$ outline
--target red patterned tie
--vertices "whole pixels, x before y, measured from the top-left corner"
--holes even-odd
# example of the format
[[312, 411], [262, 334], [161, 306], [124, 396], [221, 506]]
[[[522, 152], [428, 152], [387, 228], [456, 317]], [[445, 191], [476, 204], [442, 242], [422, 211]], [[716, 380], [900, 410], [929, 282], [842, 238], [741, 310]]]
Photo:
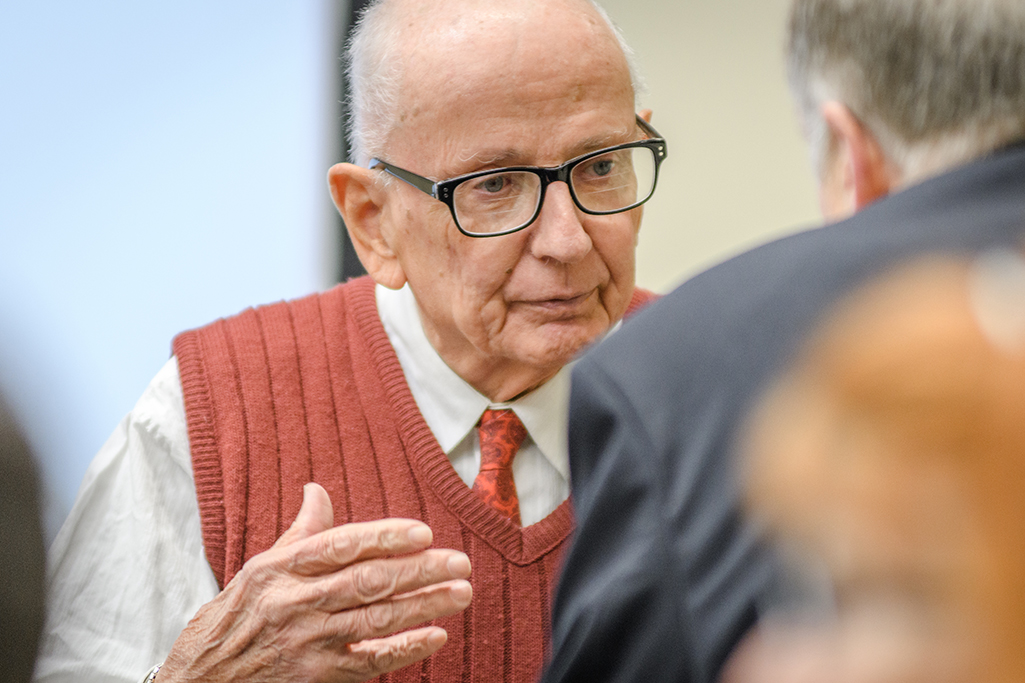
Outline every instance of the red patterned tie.
[[489, 409], [484, 411], [478, 426], [481, 454], [480, 471], [474, 482], [473, 489], [483, 500], [518, 525], [521, 523], [518, 499], [512, 473], [512, 461], [527, 433], [525, 427], [513, 411], [508, 409], [495, 410]]

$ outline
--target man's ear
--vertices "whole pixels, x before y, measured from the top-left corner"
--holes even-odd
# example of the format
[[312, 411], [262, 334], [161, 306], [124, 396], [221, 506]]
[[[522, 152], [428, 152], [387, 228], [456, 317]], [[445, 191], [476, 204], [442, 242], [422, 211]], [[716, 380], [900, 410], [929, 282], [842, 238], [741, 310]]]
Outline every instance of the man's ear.
[[396, 254], [389, 243], [390, 233], [386, 224], [388, 217], [386, 207], [389, 197], [387, 190], [375, 172], [349, 163], [338, 163], [329, 169], [328, 180], [331, 196], [346, 226], [352, 243], [362, 264], [377, 283], [393, 289], [402, 287], [406, 279]]
[[832, 143], [822, 181], [823, 209], [829, 219], [845, 217], [886, 196], [897, 187], [899, 177], [876, 138], [850, 110], [846, 105], [837, 101], [827, 101], [821, 105], [821, 114], [830, 132]]
[[636, 112], [646, 123], [651, 123], [652, 113], [653, 113], [651, 109], [643, 109]]

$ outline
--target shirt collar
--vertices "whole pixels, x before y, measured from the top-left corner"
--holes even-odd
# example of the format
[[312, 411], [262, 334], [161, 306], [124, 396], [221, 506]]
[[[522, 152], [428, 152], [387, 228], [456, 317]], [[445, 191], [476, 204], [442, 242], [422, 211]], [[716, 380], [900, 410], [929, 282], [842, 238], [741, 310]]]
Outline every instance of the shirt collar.
[[483, 411], [489, 407], [511, 408], [522, 421], [529, 435], [543, 455], [561, 475], [569, 479], [568, 454], [568, 412], [570, 381], [570, 365], [563, 367], [552, 379], [533, 391], [507, 404], [493, 404], [460, 377], [448, 366], [429, 342], [420, 322], [418, 305], [408, 285], [395, 291], [377, 284], [375, 289], [378, 311], [388, 337], [395, 351], [420, 412], [445, 453], [450, 453], [475, 427]]

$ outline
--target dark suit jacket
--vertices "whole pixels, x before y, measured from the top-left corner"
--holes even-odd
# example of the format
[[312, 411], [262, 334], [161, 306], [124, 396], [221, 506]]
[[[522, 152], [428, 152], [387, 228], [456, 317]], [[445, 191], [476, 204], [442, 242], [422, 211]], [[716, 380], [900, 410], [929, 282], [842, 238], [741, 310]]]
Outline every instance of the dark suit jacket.
[[738, 510], [732, 450], [749, 405], [788, 360], [812, 325], [844, 294], [902, 259], [927, 251], [972, 252], [999, 246], [1019, 247], [1025, 233], [1025, 145], [1017, 145], [907, 189], [863, 209], [851, 219], [775, 241], [730, 260], [684, 283], [585, 356], [574, 370], [570, 426], [571, 472], [578, 527], [558, 591], [553, 616], [553, 659], [544, 683], [607, 681], [714, 681], [726, 656], [751, 624], [778, 576], [774, 560], [742, 520]]

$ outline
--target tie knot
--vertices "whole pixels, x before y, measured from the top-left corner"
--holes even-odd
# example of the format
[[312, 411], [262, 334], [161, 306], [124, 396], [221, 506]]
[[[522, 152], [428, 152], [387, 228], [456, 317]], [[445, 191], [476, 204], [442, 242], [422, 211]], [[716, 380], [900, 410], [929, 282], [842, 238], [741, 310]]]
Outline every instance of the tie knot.
[[481, 452], [481, 468], [510, 467], [515, 455], [526, 436], [526, 428], [512, 409], [489, 409], [484, 411], [479, 424], [479, 432]]

